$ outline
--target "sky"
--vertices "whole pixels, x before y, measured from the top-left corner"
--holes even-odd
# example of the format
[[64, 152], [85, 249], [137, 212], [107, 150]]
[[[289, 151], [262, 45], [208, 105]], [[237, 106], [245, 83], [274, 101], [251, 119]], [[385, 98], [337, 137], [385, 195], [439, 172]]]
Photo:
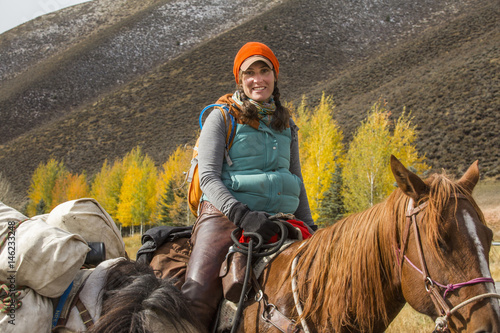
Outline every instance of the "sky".
[[0, 0], [0, 34], [37, 17], [66, 7], [85, 2], [90, 0]]

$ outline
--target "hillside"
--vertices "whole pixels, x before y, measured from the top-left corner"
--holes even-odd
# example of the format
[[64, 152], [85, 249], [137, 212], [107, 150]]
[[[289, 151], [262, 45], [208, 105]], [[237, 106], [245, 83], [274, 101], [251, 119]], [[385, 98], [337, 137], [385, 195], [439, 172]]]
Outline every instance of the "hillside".
[[[110, 160], [120, 157], [139, 144], [160, 166], [178, 144], [192, 143], [196, 135], [197, 116], [202, 107], [233, 89], [232, 60], [239, 47], [249, 40], [263, 41], [272, 47], [281, 63], [279, 84], [283, 99], [297, 103], [304, 94], [313, 105], [323, 91], [333, 96], [337, 106], [334, 114], [348, 139], [374, 102], [384, 98], [396, 117], [405, 108], [411, 112], [419, 131], [418, 147], [433, 167], [460, 172], [477, 158], [484, 176], [497, 178], [500, 174], [500, 160], [498, 127], [500, 114], [500, 53], [499, 8], [497, 0], [463, 1], [419, 1], [389, 0], [356, 2], [348, 1], [304, 0], [258, 1], [250, 5], [243, 1], [121, 1], [108, 8], [105, 0], [95, 0], [39, 19], [0, 35], [0, 117], [0, 168], [14, 186], [18, 203], [23, 201], [33, 169], [50, 157], [61, 159], [74, 172], [85, 170], [91, 175], [99, 169], [106, 158]], [[37, 31], [41, 33], [53, 32], [47, 39], [25, 38]]]

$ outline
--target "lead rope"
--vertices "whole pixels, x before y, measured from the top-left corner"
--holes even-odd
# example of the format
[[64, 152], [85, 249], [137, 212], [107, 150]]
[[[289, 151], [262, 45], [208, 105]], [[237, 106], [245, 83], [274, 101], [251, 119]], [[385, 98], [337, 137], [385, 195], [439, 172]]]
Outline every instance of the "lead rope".
[[[288, 237], [288, 230], [280, 221], [271, 221], [279, 226], [281, 233], [281, 238], [276, 243], [270, 244], [265, 244], [261, 235], [253, 232], [245, 232], [240, 228], [235, 229], [231, 234], [231, 238], [234, 244], [234, 250], [247, 255], [247, 262], [243, 287], [240, 297], [237, 310], [233, 322], [231, 333], [235, 333], [238, 328], [241, 317], [244, 307], [244, 301], [248, 290], [249, 280], [253, 274], [252, 269], [252, 257], [264, 257], [276, 253], [282, 246]], [[244, 237], [250, 237], [248, 244], [240, 243], [238, 236], [243, 232]], [[253, 238], [257, 238], [257, 245], [253, 246]], [[258, 252], [263, 249], [265, 251]]]
[[484, 298], [500, 298], [500, 294], [492, 293], [485, 293], [487, 294], [483, 294], [476, 296], [475, 296], [459, 304], [442, 316], [437, 318], [435, 322], [436, 326], [435, 327], [435, 331], [433, 332], [447, 332], [447, 322], [449, 317], [455, 312], [462, 307], [468, 304]]

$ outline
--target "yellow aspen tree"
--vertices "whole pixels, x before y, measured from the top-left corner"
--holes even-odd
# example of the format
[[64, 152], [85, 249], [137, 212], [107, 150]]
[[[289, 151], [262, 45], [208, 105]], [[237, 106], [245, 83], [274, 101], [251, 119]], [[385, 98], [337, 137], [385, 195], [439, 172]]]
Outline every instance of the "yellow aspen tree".
[[[106, 180], [110, 172], [111, 168], [112, 167], [108, 164], [108, 160], [106, 159], [103, 164], [99, 172], [95, 174], [91, 183], [90, 196], [99, 202], [104, 209], [109, 213], [109, 209], [104, 202], [108, 194], [105, 186]], [[112, 216], [114, 215], [109, 214]]]
[[86, 176], [83, 172], [82, 174], [71, 175], [71, 179], [69, 181], [67, 192], [67, 200], [72, 200], [89, 197], [90, 191]]
[[297, 111], [298, 116], [295, 120], [300, 129], [299, 136], [300, 156], [304, 183], [308, 196], [314, 221], [319, 218], [319, 210], [320, 204], [326, 192], [331, 186], [336, 167], [340, 167], [343, 163], [343, 156], [344, 152], [343, 143], [343, 134], [337, 123], [332, 117], [334, 109], [333, 101], [331, 97], [326, 97], [323, 93], [319, 105], [311, 112], [306, 106], [304, 98]]
[[89, 197], [89, 188], [85, 174], [76, 174], [68, 173], [65, 177], [61, 177], [57, 179], [53, 191], [53, 199], [51, 209], [64, 202], [71, 200]]
[[36, 170], [34, 172], [31, 180], [31, 184], [28, 193], [29, 202], [27, 208], [27, 215], [32, 216], [40, 214], [49, 213], [53, 203], [53, 190], [56, 183], [57, 179], [65, 177], [68, 172], [62, 162], [57, 161], [54, 159], [50, 159], [46, 164], [40, 163]]
[[[144, 202], [144, 206], [140, 205], [141, 209], [138, 213], [139, 217], [144, 225], [145, 222], [148, 222], [150, 228], [153, 221], [153, 215], [156, 209], [157, 205], [157, 185], [158, 171], [153, 160], [150, 157], [146, 156], [143, 162], [142, 168], [143, 170], [143, 180], [141, 183], [141, 192], [144, 198], [140, 199]], [[143, 232], [141, 229], [141, 234]]]
[[390, 111], [386, 110], [386, 105], [379, 101], [373, 105], [366, 119], [357, 130], [350, 144], [342, 174], [344, 204], [347, 212], [352, 213], [361, 211], [370, 207], [386, 198], [394, 189], [394, 178], [391, 173], [389, 163], [391, 154], [398, 156], [402, 154], [407, 165], [416, 164], [420, 170], [424, 170], [426, 167], [422, 157], [419, 157], [413, 144], [416, 137], [415, 127], [410, 125], [410, 119], [403, 114], [397, 121], [394, 132], [391, 133]]
[[118, 222], [117, 215], [117, 209], [122, 185], [123, 181], [124, 171], [123, 161], [117, 159], [111, 167], [106, 159], [99, 173], [95, 175], [91, 188], [91, 196], [98, 201], [116, 222]]
[[131, 227], [133, 232], [134, 220], [132, 212], [135, 199], [134, 197], [135, 193], [135, 187], [137, 186], [140, 179], [140, 173], [139, 166], [135, 163], [131, 163], [128, 167], [125, 173], [117, 207], [117, 211], [116, 215], [117, 219], [123, 227]]
[[380, 200], [385, 194], [381, 180], [386, 170], [388, 157], [390, 152], [389, 113], [378, 103], [372, 107], [371, 113], [358, 129], [351, 142], [346, 157], [345, 167], [342, 175], [344, 188], [343, 192], [345, 207], [348, 212], [356, 212], [364, 210]]
[[[415, 145], [415, 142], [417, 138], [417, 134], [416, 125], [411, 124], [412, 119], [411, 114], [406, 115], [405, 109], [402, 114], [398, 119], [395, 125], [394, 131], [391, 142], [393, 153], [405, 166], [412, 169], [412, 171], [420, 175], [426, 174], [431, 168], [425, 163], [425, 154], [419, 155]], [[391, 174], [390, 172], [391, 181], [393, 181], [392, 171]]]
[[135, 226], [140, 226], [140, 231], [142, 235], [145, 223], [150, 223], [152, 214], [156, 205], [156, 188], [157, 170], [151, 158], [147, 156], [143, 156], [139, 146], [125, 156], [124, 161], [125, 172], [121, 189], [117, 211], [117, 219], [126, 227], [131, 227], [131, 232], [133, 235]]

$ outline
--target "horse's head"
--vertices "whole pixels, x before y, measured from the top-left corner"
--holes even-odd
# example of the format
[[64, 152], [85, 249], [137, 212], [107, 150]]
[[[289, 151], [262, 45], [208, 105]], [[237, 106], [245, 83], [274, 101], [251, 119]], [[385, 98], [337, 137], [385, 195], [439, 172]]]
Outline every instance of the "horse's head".
[[437, 322], [436, 331], [446, 332], [446, 328], [455, 332], [500, 332], [500, 311], [494, 284], [489, 271], [489, 252], [492, 239], [492, 231], [485, 225], [483, 215], [471, 196], [472, 191], [479, 179], [478, 162], [473, 163], [458, 182], [454, 182], [442, 175], [435, 175], [424, 181], [404, 167], [396, 158], [391, 156], [391, 167], [399, 188], [408, 198], [404, 199], [406, 212], [405, 224], [399, 231], [399, 255], [401, 270], [401, 286], [405, 299], [414, 309], [431, 317]]

